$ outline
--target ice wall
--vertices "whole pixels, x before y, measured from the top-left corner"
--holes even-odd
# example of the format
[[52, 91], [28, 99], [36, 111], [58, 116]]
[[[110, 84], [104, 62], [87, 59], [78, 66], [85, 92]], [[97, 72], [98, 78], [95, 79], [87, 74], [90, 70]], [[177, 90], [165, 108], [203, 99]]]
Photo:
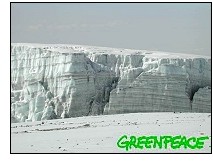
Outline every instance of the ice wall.
[[[194, 94], [201, 88], [211, 85], [211, 59], [193, 55], [134, 50], [72, 45], [50, 45], [28, 44], [11, 44], [11, 113], [13, 120], [20, 121], [31, 121], [91, 115], [136, 112], [172, 111], [187, 112], [210, 112], [211, 109], [203, 110], [201, 105], [196, 110], [192, 107]], [[210, 98], [206, 98], [208, 102]]]
[[[111, 86], [115, 76], [113, 71], [102, 65], [93, 62], [88, 58], [84, 52], [76, 51], [72, 49], [56, 49], [45, 47], [22, 45], [12, 45], [11, 52], [11, 75], [12, 101], [13, 115], [19, 120], [24, 121], [24, 120], [28, 121], [54, 118], [64, 117], [64, 113], [66, 113], [67, 117], [84, 116], [91, 114], [102, 114], [105, 104], [105, 99], [109, 99], [109, 94], [111, 90]], [[59, 115], [63, 113], [63, 116]], [[51, 115], [47, 117], [46, 115]]]

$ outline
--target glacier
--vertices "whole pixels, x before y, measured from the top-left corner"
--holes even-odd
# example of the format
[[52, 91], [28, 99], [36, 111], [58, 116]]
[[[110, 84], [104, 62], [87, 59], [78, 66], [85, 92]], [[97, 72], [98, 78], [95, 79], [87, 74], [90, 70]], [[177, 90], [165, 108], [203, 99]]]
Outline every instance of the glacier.
[[12, 43], [11, 46], [11, 122], [26, 122], [64, 118], [94, 115], [124, 113], [147, 112], [211, 112], [211, 58], [199, 55], [187, 54], [141, 50], [88, 46], [84, 45], [46, 44]]

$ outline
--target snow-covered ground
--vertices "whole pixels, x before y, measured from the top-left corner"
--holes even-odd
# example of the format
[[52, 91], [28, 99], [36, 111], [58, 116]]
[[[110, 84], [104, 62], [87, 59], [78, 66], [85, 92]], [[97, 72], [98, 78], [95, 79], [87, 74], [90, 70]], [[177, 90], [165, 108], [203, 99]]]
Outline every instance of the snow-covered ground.
[[[106, 115], [81, 117], [55, 120], [18, 123], [11, 123], [11, 153], [136, 153], [207, 153], [211, 153], [211, 114], [209, 113], [166, 113], [134, 113], [128, 114]], [[147, 136], [154, 135], [158, 136], [163, 135], [181, 135], [189, 137], [194, 136], [194, 137], [209, 136], [210, 139], [205, 141], [204, 148], [199, 150], [181, 149], [174, 150], [168, 149], [133, 149], [127, 152], [123, 149], [117, 147], [117, 141], [124, 134], [129, 136], [133, 135], [138, 136], [146, 135]]]

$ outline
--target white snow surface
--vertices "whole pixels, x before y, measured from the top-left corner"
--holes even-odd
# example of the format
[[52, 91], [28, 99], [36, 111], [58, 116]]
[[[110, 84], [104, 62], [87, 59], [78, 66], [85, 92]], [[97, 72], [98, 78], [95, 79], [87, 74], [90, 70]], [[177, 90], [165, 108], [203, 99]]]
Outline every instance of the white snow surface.
[[[54, 120], [18, 123], [12, 123], [11, 128], [11, 152], [14, 153], [211, 153], [211, 114], [209, 113], [132, 113], [130, 114], [122, 114], [110, 115], [92, 116], [72, 118]], [[206, 141], [203, 149], [198, 150], [184, 149], [185, 148], [175, 150], [169, 149], [132, 149], [127, 152], [123, 149], [118, 148], [116, 144], [119, 138], [125, 134], [130, 136], [133, 135], [137, 136], [164, 135], [182, 135], [188, 137], [195, 136], [193, 137], [205, 136], [209, 136], [210, 139]]]

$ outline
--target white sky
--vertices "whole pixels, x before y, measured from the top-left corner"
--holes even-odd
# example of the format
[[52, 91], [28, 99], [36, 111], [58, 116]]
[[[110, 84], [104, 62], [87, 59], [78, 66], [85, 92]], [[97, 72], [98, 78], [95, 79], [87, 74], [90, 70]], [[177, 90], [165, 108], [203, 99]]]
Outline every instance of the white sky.
[[58, 43], [90, 45], [99, 46], [123, 48], [141, 49], [165, 51], [189, 53], [198, 54], [206, 56], [211, 56], [211, 3], [178, 3], [180, 4], [174, 3], [170, 4], [166, 3], [155, 3], [149, 4], [145, 3], [135, 4], [111, 4], [107, 3], [103, 4], [84, 4], [73, 4], [75, 3], [64, 4], [42, 3], [38, 4], [28, 3], [30, 4], [16, 3], [11, 6], [11, 34], [12, 42], [49, 43]]

